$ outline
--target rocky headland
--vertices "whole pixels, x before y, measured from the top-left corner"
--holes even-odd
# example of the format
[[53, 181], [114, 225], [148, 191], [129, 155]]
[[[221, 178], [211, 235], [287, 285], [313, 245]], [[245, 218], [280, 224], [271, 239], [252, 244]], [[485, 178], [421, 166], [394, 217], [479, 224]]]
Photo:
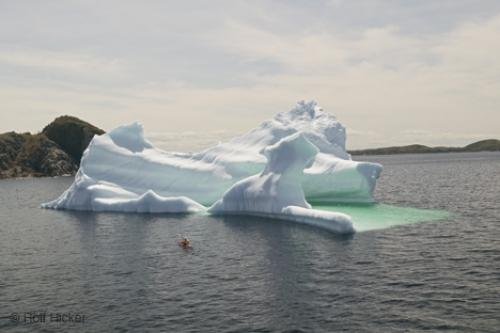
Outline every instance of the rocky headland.
[[77, 171], [83, 151], [85, 150], [94, 135], [104, 133], [104, 131], [86, 122], [71, 116], [61, 116], [46, 126], [41, 132], [37, 134], [9, 132], [0, 134], [0, 178], [31, 177], [72, 175]]

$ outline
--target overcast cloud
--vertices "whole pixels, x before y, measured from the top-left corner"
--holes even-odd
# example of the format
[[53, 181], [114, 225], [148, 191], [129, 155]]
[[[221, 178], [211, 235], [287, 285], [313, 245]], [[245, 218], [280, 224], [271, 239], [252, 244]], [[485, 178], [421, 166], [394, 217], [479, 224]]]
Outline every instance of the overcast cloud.
[[298, 99], [314, 99], [348, 127], [348, 147], [355, 148], [411, 143], [460, 145], [479, 139], [500, 136], [500, 1], [341, 1], [177, 1], [0, 1], [0, 131], [37, 131], [61, 113], [75, 115], [105, 129], [136, 120], [143, 123], [147, 132], [158, 133], [196, 132], [214, 137], [217, 133], [236, 133], [248, 130], [275, 113], [291, 108]]

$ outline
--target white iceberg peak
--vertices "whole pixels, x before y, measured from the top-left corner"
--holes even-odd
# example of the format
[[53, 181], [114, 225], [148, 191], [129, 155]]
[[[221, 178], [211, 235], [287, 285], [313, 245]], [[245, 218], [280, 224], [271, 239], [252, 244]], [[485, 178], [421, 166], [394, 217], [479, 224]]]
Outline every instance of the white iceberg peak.
[[133, 152], [140, 152], [146, 149], [150, 149], [154, 147], [144, 136], [144, 132], [142, 124], [138, 122], [133, 123], [128, 125], [124, 125], [117, 128], [113, 130], [109, 133], [109, 136], [114, 143], [118, 146], [122, 147], [129, 150]]
[[312, 100], [310, 101], [306, 101], [302, 100], [302, 101], [297, 102], [296, 106], [290, 111], [288, 113], [295, 116], [300, 117], [309, 117], [310, 119], [314, 118], [322, 112], [323, 112], [323, 109], [318, 105], [316, 101]]

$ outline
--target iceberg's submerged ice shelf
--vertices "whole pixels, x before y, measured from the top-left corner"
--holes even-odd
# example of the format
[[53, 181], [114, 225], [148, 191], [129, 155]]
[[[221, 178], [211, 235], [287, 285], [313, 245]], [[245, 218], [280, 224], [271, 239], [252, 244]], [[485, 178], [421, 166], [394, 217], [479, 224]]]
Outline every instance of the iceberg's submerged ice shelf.
[[444, 210], [430, 209], [422, 209], [410, 207], [401, 207], [392, 205], [376, 203], [378, 204], [337, 204], [326, 206], [313, 206], [314, 209], [319, 210], [340, 212], [348, 215], [352, 218], [354, 229], [359, 232], [382, 229], [400, 225], [404, 225], [424, 222], [428, 222], [442, 220], [450, 217], [450, 213]]
[[353, 232], [352, 222], [347, 214], [312, 209], [308, 202], [318, 204], [373, 202], [373, 192], [382, 168], [380, 164], [353, 161], [345, 149], [346, 129], [331, 115], [323, 111], [316, 102], [300, 102], [289, 112], [279, 113], [272, 119], [246, 134], [198, 153], [169, 153], [156, 148], [144, 138], [142, 126], [137, 123], [119, 127], [106, 134], [95, 136], [83, 156], [74, 183], [57, 199], [41, 206], [47, 208], [104, 211], [143, 212], [199, 212], [212, 205], [207, 211], [213, 214], [249, 214], [267, 216], [315, 225], [341, 233]]

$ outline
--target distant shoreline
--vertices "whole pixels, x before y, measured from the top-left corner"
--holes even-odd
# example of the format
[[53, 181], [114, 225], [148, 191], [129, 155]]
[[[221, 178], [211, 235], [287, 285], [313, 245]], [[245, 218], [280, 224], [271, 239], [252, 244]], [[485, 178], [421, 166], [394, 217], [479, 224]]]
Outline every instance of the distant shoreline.
[[494, 139], [486, 139], [488, 140], [483, 140], [472, 143], [463, 147], [445, 147], [443, 146], [433, 147], [417, 144], [402, 146], [397, 146], [377, 148], [357, 150], [349, 150], [348, 152], [352, 155], [384, 155], [407, 154], [419, 154], [438, 153], [469, 152], [500, 151], [500, 140]]

